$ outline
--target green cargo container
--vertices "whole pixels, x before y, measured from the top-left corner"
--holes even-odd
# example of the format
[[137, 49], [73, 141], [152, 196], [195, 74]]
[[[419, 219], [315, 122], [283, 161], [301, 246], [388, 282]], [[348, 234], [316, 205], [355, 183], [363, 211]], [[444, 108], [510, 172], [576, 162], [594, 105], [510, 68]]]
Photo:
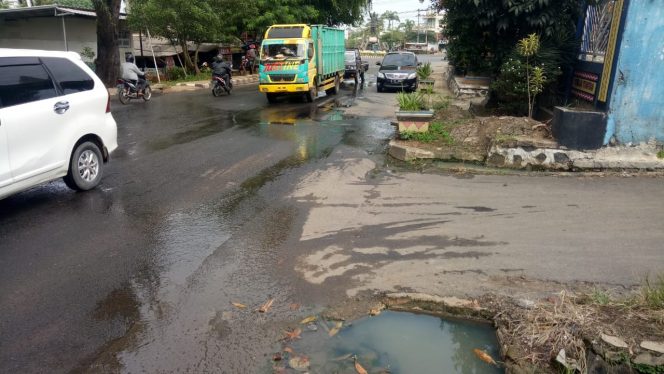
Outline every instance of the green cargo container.
[[321, 82], [326, 78], [335, 73], [343, 72], [345, 69], [344, 57], [345, 49], [345, 36], [343, 30], [322, 25], [311, 25], [311, 35], [314, 42], [316, 54], [315, 55], [319, 78]]

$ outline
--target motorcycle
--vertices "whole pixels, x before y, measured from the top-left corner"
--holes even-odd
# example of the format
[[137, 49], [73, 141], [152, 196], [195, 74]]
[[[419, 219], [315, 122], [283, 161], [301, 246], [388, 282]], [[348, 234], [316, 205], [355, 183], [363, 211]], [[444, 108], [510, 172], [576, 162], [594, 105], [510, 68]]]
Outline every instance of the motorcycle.
[[229, 96], [233, 87], [232, 81], [229, 76], [229, 80], [231, 82], [227, 85], [225, 80], [222, 77], [214, 75], [212, 79], [212, 92], [213, 96], [217, 97], [222, 95], [221, 94], [225, 91]]
[[131, 82], [127, 80], [122, 79], [118, 79], [117, 91], [119, 100], [122, 104], [128, 104], [132, 99], [136, 99], [141, 98], [146, 102], [151, 99], [152, 93], [149, 80], [145, 80], [143, 89], [139, 91], [137, 87]]

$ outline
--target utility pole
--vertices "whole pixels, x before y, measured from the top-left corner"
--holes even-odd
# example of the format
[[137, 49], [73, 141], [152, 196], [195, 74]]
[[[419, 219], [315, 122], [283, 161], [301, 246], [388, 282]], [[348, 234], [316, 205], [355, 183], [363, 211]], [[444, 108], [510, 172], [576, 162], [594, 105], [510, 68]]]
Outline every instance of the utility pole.
[[417, 43], [421, 42], [420, 41], [420, 9], [417, 9], [418, 15], [417, 14], [418, 19], [417, 24]]
[[[421, 11], [418, 7], [417, 12], [418, 21], [417, 24], [417, 42], [419, 45], [420, 41], [420, 11]], [[420, 4], [423, 4], [424, 0], [419, 0]], [[419, 46], [418, 47], [419, 49]]]

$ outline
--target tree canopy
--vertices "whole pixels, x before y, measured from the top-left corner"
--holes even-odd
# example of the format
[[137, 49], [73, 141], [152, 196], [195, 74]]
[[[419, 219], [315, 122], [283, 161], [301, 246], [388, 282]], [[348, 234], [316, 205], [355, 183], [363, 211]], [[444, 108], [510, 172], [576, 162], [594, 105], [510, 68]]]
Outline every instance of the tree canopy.
[[578, 0], [431, 0], [437, 9], [446, 11], [446, 34], [449, 39], [448, 56], [456, 66], [475, 71], [496, 72], [508, 55], [512, 53], [517, 41], [533, 33], [541, 35], [544, 44], [552, 44], [557, 48], [567, 48], [569, 39], [575, 35], [576, 23], [581, 15], [583, 2]]

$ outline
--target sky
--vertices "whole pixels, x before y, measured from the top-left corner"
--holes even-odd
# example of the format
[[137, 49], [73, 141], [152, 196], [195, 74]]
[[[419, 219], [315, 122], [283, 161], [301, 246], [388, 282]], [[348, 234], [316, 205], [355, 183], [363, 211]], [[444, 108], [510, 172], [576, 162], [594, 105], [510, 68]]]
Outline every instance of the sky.
[[407, 19], [411, 19], [417, 22], [417, 9], [421, 9], [423, 10], [431, 6], [431, 0], [424, 0], [423, 4], [416, 0], [372, 0], [372, 11], [381, 14], [388, 10], [397, 12], [401, 22]]

